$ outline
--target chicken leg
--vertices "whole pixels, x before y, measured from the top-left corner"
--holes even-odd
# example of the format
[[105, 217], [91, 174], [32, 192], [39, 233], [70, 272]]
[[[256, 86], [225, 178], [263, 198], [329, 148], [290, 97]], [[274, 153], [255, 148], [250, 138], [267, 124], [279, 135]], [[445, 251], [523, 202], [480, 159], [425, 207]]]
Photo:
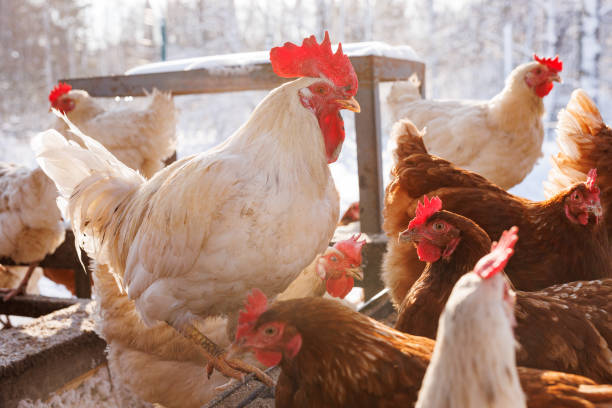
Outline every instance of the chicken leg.
[[[24, 277], [17, 287], [8, 291], [2, 298], [4, 302], [8, 301], [14, 297], [21, 294], [25, 293], [25, 290], [35, 268], [38, 266], [39, 262], [35, 262], [30, 264], [26, 273]], [[6, 268], [0, 264], [0, 272], [6, 271]]]
[[226, 352], [222, 350], [212, 341], [191, 324], [186, 324], [178, 330], [182, 335], [201, 346], [208, 361], [207, 370], [209, 378], [215, 368], [221, 373], [229, 377], [242, 380], [245, 373], [254, 373], [259, 380], [270, 387], [274, 387], [275, 383], [268, 375], [258, 368], [238, 359], [228, 359]]
[[0, 316], [0, 324], [2, 324], [2, 326], [0, 329], [1, 330], [8, 329], [13, 327], [11, 322], [10, 319], [9, 315], [5, 315], [6, 321], [4, 321]]

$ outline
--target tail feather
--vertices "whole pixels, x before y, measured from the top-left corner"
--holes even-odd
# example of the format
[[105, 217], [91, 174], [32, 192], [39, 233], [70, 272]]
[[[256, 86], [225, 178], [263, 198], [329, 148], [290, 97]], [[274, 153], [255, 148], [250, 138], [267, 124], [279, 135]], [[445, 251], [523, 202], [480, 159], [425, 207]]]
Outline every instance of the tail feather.
[[556, 157], [552, 157], [552, 168], [549, 173], [548, 180], [543, 183], [546, 196], [550, 197], [577, 182], [585, 180], [590, 169], [598, 167], [598, 162], [601, 157], [602, 147], [598, 139], [599, 134], [605, 126], [599, 111], [594, 103], [583, 90], [577, 89], [572, 94], [566, 109], [560, 111], [558, 116], [557, 133], [557, 140], [560, 150]]
[[413, 73], [407, 81], [402, 81], [394, 82], [387, 97], [387, 102], [391, 110], [393, 120], [397, 121], [405, 116], [404, 107], [407, 103], [422, 99], [419, 90], [421, 83], [416, 73]]
[[391, 133], [391, 137], [397, 146], [393, 151], [394, 162], [396, 163], [403, 158], [416, 153], [428, 154], [427, 150], [424, 144], [423, 139], [426, 129], [419, 131], [417, 127], [410, 120], [404, 119], [394, 124]]
[[61, 194], [57, 202], [65, 216], [71, 220], [73, 230], [78, 243], [91, 255], [99, 261], [104, 262], [99, 258], [105, 228], [118, 221], [114, 211], [127, 196], [144, 182], [144, 178], [118, 160], [100, 143], [85, 135], [63, 115], [57, 113], [67, 124], [72, 132], [84, 143], [85, 147], [68, 141], [55, 130], [48, 130], [37, 135], [32, 142], [32, 148], [36, 154], [38, 163], [45, 173], [53, 180]]

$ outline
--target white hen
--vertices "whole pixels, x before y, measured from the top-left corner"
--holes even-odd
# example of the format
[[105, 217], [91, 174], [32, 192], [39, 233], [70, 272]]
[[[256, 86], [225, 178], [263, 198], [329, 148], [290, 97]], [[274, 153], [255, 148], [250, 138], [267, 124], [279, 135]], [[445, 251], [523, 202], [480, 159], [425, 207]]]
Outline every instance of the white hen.
[[[57, 192], [54, 184], [44, 173], [41, 168], [31, 169], [19, 165], [4, 163], [0, 163], [0, 258], [7, 257], [18, 263], [30, 264], [27, 272], [18, 287], [7, 294], [5, 300], [23, 291], [36, 265], [45, 258], [47, 254], [53, 253], [64, 240], [65, 230], [59, 209], [56, 204]], [[0, 264], [0, 273], [10, 273], [3, 268]]]
[[[176, 126], [177, 116], [172, 95], [154, 90], [149, 97], [148, 105], [143, 108], [124, 107], [117, 109], [107, 110], [84, 90], [73, 90], [70, 85], [60, 83], [51, 92], [49, 97], [52, 107], [62, 111], [84, 133], [100, 142], [122, 162], [131, 168], [140, 171], [145, 177], [149, 178], [164, 166], [164, 161], [174, 152], [176, 143]], [[56, 119], [55, 129], [62, 133], [66, 138], [80, 142], [70, 131], [62, 119]]]
[[450, 161], [456, 166], [479, 173], [501, 187], [507, 189], [521, 182], [530, 171], [540, 156], [544, 133], [542, 118], [544, 111], [542, 99], [553, 88], [552, 81], [559, 81], [562, 64], [558, 59], [538, 59], [536, 61], [520, 65], [513, 70], [507, 79], [504, 89], [490, 100], [483, 101], [465, 100], [422, 100], [418, 92], [419, 80], [414, 77], [408, 81], [394, 83], [387, 100], [392, 110], [394, 120], [409, 119], [420, 129], [426, 126], [427, 130], [424, 142], [429, 152]]

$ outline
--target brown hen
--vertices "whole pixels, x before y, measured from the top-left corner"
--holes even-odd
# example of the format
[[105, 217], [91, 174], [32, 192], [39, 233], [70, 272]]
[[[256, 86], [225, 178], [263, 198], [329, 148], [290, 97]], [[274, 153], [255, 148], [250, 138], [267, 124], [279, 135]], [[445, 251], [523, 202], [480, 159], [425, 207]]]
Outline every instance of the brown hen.
[[[517, 353], [517, 363], [522, 366], [568, 372], [587, 376], [597, 381], [612, 383], [612, 349], [611, 323], [606, 314], [612, 312], [611, 279], [602, 281], [589, 281], [553, 286], [539, 292], [516, 291], [516, 322], [515, 335], [521, 346]], [[489, 252], [491, 241], [485, 232], [472, 221], [460, 215], [437, 209], [441, 206], [431, 208], [426, 217], [421, 217], [420, 223], [412, 221], [409, 228], [399, 235], [402, 241], [411, 240], [419, 252], [430, 261], [401, 304], [396, 329], [415, 335], [424, 336], [434, 339], [438, 330], [438, 321], [453, 288], [461, 277], [472, 270], [477, 261]], [[417, 219], [428, 209], [423, 206], [417, 212]], [[440, 202], [434, 198], [432, 204]]]
[[523, 237], [517, 247], [515, 255], [505, 270], [515, 286], [522, 290], [538, 290], [555, 284], [581, 280], [591, 280], [611, 276], [611, 259], [607, 232], [600, 220], [602, 214], [597, 187], [586, 183], [577, 183], [545, 201], [535, 202], [512, 195], [475, 173], [457, 168], [447, 161], [428, 154], [422, 140], [422, 134], [411, 122], [404, 120], [395, 125], [393, 132], [398, 146], [395, 152], [396, 164], [392, 171], [392, 179], [386, 190], [383, 226], [390, 239], [383, 267], [383, 279], [390, 290], [395, 303], [400, 303], [425, 266], [412, 246], [399, 244], [397, 240], [398, 234], [406, 229], [408, 223], [414, 216], [417, 203], [424, 195], [439, 196], [444, 202], [446, 209], [471, 219], [475, 222], [492, 238], [499, 237], [503, 230], [515, 225], [519, 227]]

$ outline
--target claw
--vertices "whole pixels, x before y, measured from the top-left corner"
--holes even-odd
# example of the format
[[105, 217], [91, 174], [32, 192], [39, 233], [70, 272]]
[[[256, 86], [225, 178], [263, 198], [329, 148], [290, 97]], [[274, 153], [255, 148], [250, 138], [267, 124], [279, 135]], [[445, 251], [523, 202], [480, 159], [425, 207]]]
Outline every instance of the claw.
[[[21, 295], [25, 293], [25, 289], [34, 270], [38, 266], [38, 262], [30, 264], [26, 273], [23, 278], [18, 287], [11, 290], [2, 298], [4, 302], [6, 302], [18, 295]], [[6, 268], [0, 264], [2, 270], [6, 271]]]
[[215, 391], [219, 392], [223, 392], [229, 389], [237, 383], [235, 379], [232, 378], [227, 382], [215, 388]]
[[215, 369], [222, 374], [235, 379], [243, 381], [245, 376], [243, 373], [254, 373], [259, 380], [270, 387], [274, 387], [274, 381], [260, 369], [238, 359], [229, 359], [226, 352], [220, 350], [218, 346], [198, 330], [193, 325], [189, 324], [178, 330], [181, 334], [201, 346], [208, 361], [206, 368], [208, 378], [210, 378]]
[[6, 289], [7, 293], [2, 296], [2, 301], [7, 302], [16, 296], [25, 294], [24, 293], [24, 288], [20, 286], [19, 287], [12, 289]]

